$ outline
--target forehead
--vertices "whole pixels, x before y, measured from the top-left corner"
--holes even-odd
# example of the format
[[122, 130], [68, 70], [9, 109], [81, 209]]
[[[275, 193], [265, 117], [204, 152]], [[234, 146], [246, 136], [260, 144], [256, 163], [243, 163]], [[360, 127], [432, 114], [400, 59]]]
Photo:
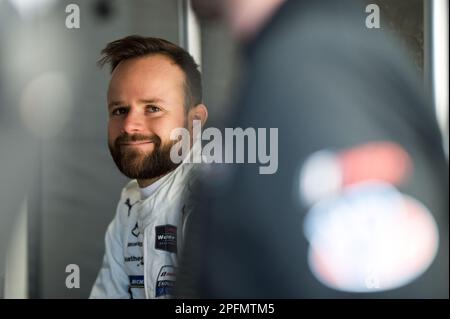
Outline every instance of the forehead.
[[151, 94], [152, 95], [183, 94], [185, 75], [181, 68], [167, 56], [160, 54], [151, 55], [125, 60], [119, 63], [112, 73], [108, 91], [108, 99], [113, 98], [127, 98], [140, 97]]

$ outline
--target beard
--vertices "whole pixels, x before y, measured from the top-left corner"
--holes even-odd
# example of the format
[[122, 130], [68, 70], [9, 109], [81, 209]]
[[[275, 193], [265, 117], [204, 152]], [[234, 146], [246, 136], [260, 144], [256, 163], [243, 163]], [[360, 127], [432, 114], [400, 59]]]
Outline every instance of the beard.
[[[178, 141], [172, 141], [166, 144], [162, 144], [160, 139], [157, 135], [149, 136], [138, 134], [131, 135], [123, 134], [118, 137], [113, 143], [108, 143], [109, 149], [112, 157], [119, 170], [126, 176], [132, 179], [151, 179], [162, 176], [173, 170], [181, 164], [179, 163], [174, 163], [170, 158], [170, 153], [171, 147]], [[131, 142], [136, 142], [139, 141], [154, 142], [154, 147], [153, 151], [147, 152], [137, 149], [121, 146], [122, 143]]]

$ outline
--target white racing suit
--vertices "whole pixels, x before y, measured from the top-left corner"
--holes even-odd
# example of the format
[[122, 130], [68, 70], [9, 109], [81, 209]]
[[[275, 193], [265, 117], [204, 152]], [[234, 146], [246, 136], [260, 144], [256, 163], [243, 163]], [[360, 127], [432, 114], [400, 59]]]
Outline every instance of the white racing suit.
[[175, 282], [175, 273], [177, 265], [177, 256], [180, 252], [186, 219], [190, 208], [188, 202], [192, 184], [196, 174], [193, 164], [183, 162], [173, 171], [163, 177], [157, 190], [145, 200], [141, 200], [140, 190], [136, 180], [132, 180], [122, 191], [121, 198], [117, 208], [116, 216], [108, 227], [105, 238], [105, 253], [102, 267], [91, 291], [90, 298], [170, 298]]

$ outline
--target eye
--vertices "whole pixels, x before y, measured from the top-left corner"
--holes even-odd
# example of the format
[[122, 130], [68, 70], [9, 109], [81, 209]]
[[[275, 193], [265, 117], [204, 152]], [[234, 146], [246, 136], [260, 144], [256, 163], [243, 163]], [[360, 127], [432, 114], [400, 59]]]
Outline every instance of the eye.
[[147, 105], [146, 108], [148, 112], [152, 113], [156, 113], [161, 111], [162, 110], [158, 107], [154, 105]]
[[112, 116], [118, 116], [126, 114], [128, 112], [127, 108], [123, 107], [118, 107], [114, 109], [113, 109], [111, 113]]

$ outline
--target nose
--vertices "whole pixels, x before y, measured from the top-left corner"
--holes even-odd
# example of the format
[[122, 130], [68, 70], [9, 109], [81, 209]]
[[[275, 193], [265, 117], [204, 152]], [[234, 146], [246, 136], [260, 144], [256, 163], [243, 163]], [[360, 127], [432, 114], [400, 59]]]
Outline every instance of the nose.
[[134, 108], [130, 108], [124, 120], [123, 125], [123, 131], [129, 134], [140, 132], [144, 129], [144, 114], [142, 114], [138, 110]]

